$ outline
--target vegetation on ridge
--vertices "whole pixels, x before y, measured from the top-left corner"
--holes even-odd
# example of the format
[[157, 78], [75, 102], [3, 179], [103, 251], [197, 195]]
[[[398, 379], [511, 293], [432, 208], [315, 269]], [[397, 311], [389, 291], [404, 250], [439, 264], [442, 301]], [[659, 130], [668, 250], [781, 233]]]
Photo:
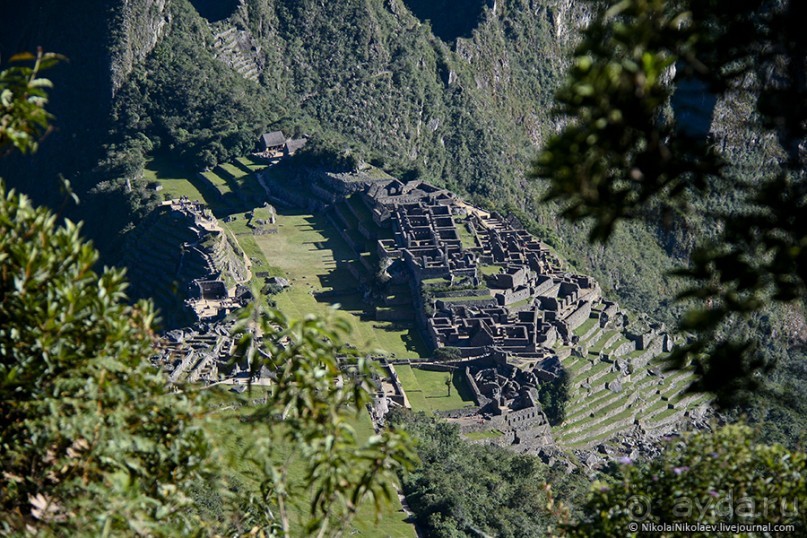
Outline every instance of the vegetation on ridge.
[[[629, 219], [685, 221], [692, 211], [701, 211], [718, 232], [699, 241], [686, 266], [674, 273], [687, 278], [685, 289], [677, 297], [690, 307], [679, 326], [698, 335], [674, 351], [673, 359], [679, 366], [693, 359], [699, 379], [694, 389], [715, 391], [723, 404], [731, 403], [756, 388], [773, 367], [777, 354], [768, 352], [740, 323], [743, 319], [782, 317], [789, 306], [804, 319], [804, 299], [807, 289], [807, 183], [804, 146], [807, 135], [805, 64], [807, 45], [799, 21], [807, 15], [805, 4], [797, 1], [692, 2], [688, 1], [631, 0], [603, 8], [583, 35], [568, 82], [558, 91], [558, 110], [571, 121], [550, 141], [537, 161], [534, 175], [549, 179], [548, 199], [560, 199], [567, 219], [592, 221], [591, 240], [609, 240], [617, 223]], [[757, 103], [753, 115], [745, 120], [771, 142], [751, 152], [772, 151], [761, 168], [747, 168], [736, 153], [719, 151], [709, 134], [678, 114], [666, 114], [676, 91], [695, 93], [678, 105], [692, 116], [710, 116], [709, 103], [739, 98]], [[709, 209], [710, 193], [728, 187], [736, 191], [737, 203]], [[794, 333], [793, 354], [798, 356], [805, 337]], [[668, 71], [676, 66], [673, 81], [668, 81]]]
[[[659, 275], [692, 253], [699, 234], [717, 243], [696, 250], [688, 275], [698, 283], [687, 298], [706, 302], [685, 322], [685, 328], [707, 330], [688, 350], [701, 362], [704, 384], [717, 383], [727, 398], [755, 385], [757, 368], [784, 357], [770, 375], [773, 390], [753, 400], [748, 416], [767, 425], [758, 435], [795, 445], [804, 433], [804, 228], [804, 34], [798, 26], [806, 9], [796, 0], [687, 1], [626, 0], [596, 18], [570, 82], [560, 93], [573, 119], [549, 147], [559, 166], [542, 159], [543, 174], [571, 182], [559, 187], [561, 205], [571, 200], [572, 215], [598, 218], [600, 237], [610, 236], [609, 248], [585, 244], [586, 226], [555, 219], [556, 205], [538, 203], [545, 186], [524, 183], [522, 174], [532, 143], [541, 143], [554, 124], [543, 114], [566, 57], [564, 37], [574, 33], [555, 2], [506, 0], [469, 35], [447, 44], [397, 1], [308, 2], [245, 0], [228, 20], [202, 21], [187, 0], [174, 0], [156, 17], [167, 22], [154, 47], [109, 93], [91, 65], [107, 65], [107, 47], [91, 48], [78, 70], [76, 92], [98, 85], [76, 102], [70, 120], [85, 112], [93, 131], [65, 125], [63, 159], [16, 161], [10, 167], [17, 186], [37, 178], [37, 189], [48, 191], [47, 174], [65, 169], [78, 175], [86, 215], [99, 219], [90, 227], [106, 249], [148, 214], [156, 200], [144, 191], [143, 166], [152, 157], [181, 157], [193, 172], [246, 151], [260, 130], [281, 127], [289, 134], [311, 133], [352, 165], [366, 159], [408, 179], [419, 176], [476, 196], [475, 202], [514, 212], [579, 268], [594, 275], [628, 307], [670, 321], [683, 306], [669, 300], [683, 284]], [[9, 339], [1, 357], [46, 366], [52, 357], [69, 359], [63, 377], [43, 379], [39, 401], [23, 400], [13, 412], [32, 415], [8, 425], [2, 436], [16, 439], [9, 462], [35, 461], [35, 472], [12, 471], [3, 490], [13, 526], [83, 525], [109, 516], [110, 525], [138, 525], [157, 535], [200, 520], [182, 509], [187, 496], [170, 496], [147, 479], [149, 471], [165, 477], [164, 456], [171, 459], [173, 447], [124, 407], [139, 393], [126, 393], [127, 380], [155, 387], [137, 371], [126, 372], [134, 352], [121, 343], [121, 357], [101, 346], [100, 357], [73, 369], [71, 352], [52, 331], [72, 330], [83, 339], [82, 325], [59, 325], [54, 316], [81, 315], [66, 303], [75, 288], [55, 277], [64, 307], [42, 310], [34, 292], [50, 292], [45, 283], [20, 296], [18, 286], [72, 267], [19, 240], [7, 246], [20, 278], [5, 281], [3, 307], [28, 301], [0, 325]], [[803, 490], [804, 462], [796, 451], [753, 445], [747, 431], [732, 430], [688, 439], [657, 462], [627, 468], [608, 489], [595, 490], [577, 532], [624, 536], [632, 495], [645, 495], [661, 521], [676, 517], [665, 510], [683, 487], [703, 502], [729, 495], [707, 483], [725, 478], [735, 487], [786, 500]], [[429, 459], [438, 473], [422, 469], [420, 514], [431, 514], [447, 498], [450, 517], [425, 521], [447, 535], [512, 529], [494, 518], [501, 515], [456, 493], [452, 472], [464, 461]], [[70, 243], [64, 251], [83, 262], [76, 286], [114, 280], [99, 299], [125, 315], [132, 312], [106, 296], [122, 296], [116, 273], [95, 275], [71, 226], [51, 234]], [[248, 41], [242, 56], [262, 68], [256, 80], [216, 58], [221, 34], [234, 30]], [[275, 530], [282, 499], [254, 498], [244, 518], [215, 528], [222, 532], [246, 529], [255, 521]], [[496, 473], [478, 479], [519, 530], [534, 528], [520, 518], [514, 496]], [[119, 437], [146, 431], [117, 453], [91, 444], [84, 433], [117, 436], [118, 419], [128, 427]], [[161, 414], [158, 423], [184, 431], [199, 408], [179, 406], [178, 420], [166, 404], [139, 410]], [[106, 43], [107, 15], [98, 10], [81, 27], [86, 42]], [[681, 107], [692, 107], [685, 91], [717, 104], [694, 113], [701, 121], [682, 121]], [[11, 365], [2, 404], [13, 407], [29, 386], [18, 385]], [[25, 208], [22, 199], [7, 195], [8, 213], [51, 222], [54, 218]], [[52, 317], [23, 328], [46, 336], [21, 336], [15, 324], [34, 312]], [[114, 500], [123, 518], [78, 494], [89, 490], [94, 497]], [[109, 328], [113, 336], [133, 329], [118, 322], [88, 327], [90, 336]], [[718, 456], [693, 475], [685, 474], [715, 444]], [[122, 480], [108, 497], [92, 479], [99, 476]], [[344, 516], [354, 509], [343, 491], [331, 490]], [[132, 452], [147, 463], [130, 470], [119, 456]], [[294, 326], [321, 344], [322, 326]], [[56, 439], [53, 452], [30, 448], [35, 439]], [[108, 154], [96, 171], [88, 171], [101, 143]], [[98, 402], [110, 419], [99, 425], [90, 410]], [[229, 505], [234, 489], [204, 498]], [[758, 342], [750, 361], [736, 360], [751, 341]], [[61, 422], [61, 410], [75, 402], [80, 413]], [[685, 214], [675, 196], [695, 193]], [[547, 514], [526, 502], [527, 520]], [[51, 6], [44, 11], [62, 26], [59, 8]], [[156, 443], [156, 462], [139, 451]], [[710, 137], [704, 131], [705, 115], [715, 115]], [[189, 473], [178, 489], [194, 493]], [[73, 398], [73, 390], [92, 396], [88, 401]], [[615, 103], [630, 114], [609, 114]], [[94, 297], [81, 303], [103, 310]], [[36, 238], [16, 229], [9, 236]], [[584, 153], [566, 158], [564, 148]], [[343, 422], [345, 439], [350, 440], [350, 425]], [[610, 225], [634, 217], [611, 232]], [[98, 337], [107, 347], [118, 340]], [[726, 377], [734, 368], [746, 376]]]
[[[350, 330], [343, 321], [308, 316], [300, 322], [256, 305], [244, 310], [235, 329], [239, 339], [236, 359], [249, 365], [253, 372], [267, 367], [278, 377], [248, 420], [270, 424], [263, 437], [250, 439], [239, 456], [259, 463], [256, 490], [231, 481], [220, 449], [203, 427], [217, 420], [207, 407], [209, 392], [187, 387], [172, 391], [163, 375], [150, 364], [154, 341], [152, 304], [145, 301], [127, 306], [123, 270], [107, 269], [100, 275], [93, 270], [99, 253], [80, 237], [81, 226], [68, 221], [61, 225], [47, 208], [35, 208], [28, 197], [9, 190], [0, 182], [0, 411], [6, 419], [0, 425], [0, 455], [3, 461], [0, 534], [197, 536], [201, 533], [275, 535], [291, 532], [288, 504], [309, 501], [310, 511], [302, 531], [337, 534], [353, 520], [362, 501], [371, 501], [378, 515], [384, 503], [393, 500], [396, 472], [412, 467], [416, 460], [407, 435], [388, 429], [363, 440], [351, 423], [372, 399], [372, 364], [343, 343]], [[22, 139], [7, 131], [43, 116], [42, 106], [10, 112], [15, 122], [0, 122], [0, 142], [32, 148], [31, 130]], [[295, 454], [301, 456], [306, 489], [293, 489], [286, 480], [286, 469]], [[2, 88], [3, 101], [17, 104], [29, 89], [22, 84]], [[295, 449], [282, 463], [272, 458], [281, 442]], [[30, 80], [35, 80], [40, 65], [20, 68]], [[214, 503], [220, 508], [214, 520], [205, 510], [208, 502]]]

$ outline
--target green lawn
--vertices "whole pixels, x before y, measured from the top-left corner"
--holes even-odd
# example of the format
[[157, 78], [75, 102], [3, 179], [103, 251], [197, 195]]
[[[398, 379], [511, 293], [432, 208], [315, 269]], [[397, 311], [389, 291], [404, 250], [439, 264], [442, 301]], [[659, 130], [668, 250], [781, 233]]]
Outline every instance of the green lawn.
[[492, 295], [479, 295], [479, 296], [445, 297], [436, 297], [446, 303], [468, 302], [475, 301], [489, 301], [493, 299]]
[[[455, 371], [452, 377], [452, 386], [450, 396], [445, 383], [448, 373], [431, 371], [413, 368], [412, 372], [417, 381], [430, 411], [452, 410], [475, 405], [468, 389], [465, 384], [462, 373]], [[406, 390], [406, 384], [403, 389]]]
[[262, 170], [267, 167], [267, 164], [251, 157], [240, 157], [235, 160], [235, 162], [238, 166], [251, 172]]
[[501, 268], [500, 266], [492, 265], [481, 265], [480, 269], [483, 275], [492, 275], [497, 274], [500, 272]]
[[479, 440], [496, 438], [502, 436], [503, 432], [496, 430], [487, 430], [489, 431], [476, 432], [472, 432], [462, 435], [469, 440]]
[[[308, 313], [323, 314], [330, 310], [332, 304], [341, 304], [342, 316], [348, 319], [353, 330], [350, 342], [365, 351], [381, 351], [394, 354], [398, 357], [417, 357], [426, 355], [427, 351], [413, 323], [406, 324], [374, 321], [366, 312], [367, 307], [357, 289], [355, 278], [347, 268], [347, 263], [356, 263], [351, 251], [326, 219], [302, 213], [289, 212], [278, 215], [278, 233], [261, 236], [253, 236], [244, 214], [254, 207], [243, 207], [239, 210], [227, 203], [235, 194], [229, 187], [233, 185], [249, 200], [250, 189], [261, 189], [252, 173], [266, 166], [242, 157], [233, 163], [220, 165], [217, 169], [220, 173], [208, 172], [202, 174], [215, 185], [218, 191], [192, 173], [163, 159], [156, 159], [149, 163], [146, 176], [163, 184], [165, 193], [172, 197], [186, 196], [206, 202], [220, 218], [225, 215], [236, 217], [234, 221], [221, 224], [233, 232], [247, 255], [254, 261], [253, 273], [264, 272], [274, 276], [287, 276], [292, 283], [292, 287], [276, 296], [278, 308], [293, 317], [303, 317]], [[317, 298], [315, 294], [326, 291], [334, 293], [331, 297]]]
[[201, 171], [201, 175], [209, 181], [219, 192], [223, 196], [224, 196], [232, 192], [232, 190], [229, 185], [225, 178], [212, 171], [202, 172]]
[[[353, 345], [365, 351], [381, 350], [399, 357], [417, 357], [427, 353], [414, 326], [406, 327], [396, 323], [375, 321], [366, 312], [367, 307], [357, 289], [355, 276], [345, 267], [349, 263], [355, 263], [352, 252], [326, 219], [301, 212], [281, 211], [278, 215], [278, 233], [251, 237], [274, 273], [284, 274], [293, 286], [274, 297], [279, 309], [293, 317], [303, 317], [309, 313], [322, 314], [328, 311], [333, 303], [341, 304], [341, 315], [349, 321], [353, 331], [350, 340]], [[317, 293], [330, 292], [328, 297], [318, 298]]]
[[153, 159], [149, 161], [144, 170], [144, 176], [147, 181], [157, 181], [164, 187], [160, 194], [172, 199], [186, 196], [191, 200], [195, 200], [204, 201], [206, 198], [202, 191], [191, 181], [187, 178], [193, 175], [181, 167], [164, 159]]
[[[161, 156], [151, 159], [146, 166], [145, 179], [152, 181], [158, 181], [162, 184], [164, 193], [170, 198], [186, 196], [192, 200], [200, 200], [205, 202], [217, 213], [221, 213], [220, 209], [230, 209], [235, 205], [244, 210], [251, 209], [248, 202], [255, 199], [255, 205], [259, 205], [259, 200], [265, 199], [265, 193], [255, 177], [255, 172], [267, 168], [265, 164], [254, 162], [244, 156], [230, 163], [221, 164], [212, 170], [201, 174], [206, 180], [201, 179], [197, 173], [167, 158]], [[236, 194], [245, 202], [237, 201]]]
[[469, 390], [465, 385], [465, 381], [461, 372], [453, 372], [451, 395], [449, 396], [445, 383], [448, 373], [423, 370], [405, 365], [396, 365], [395, 368], [399, 379], [414, 411], [421, 411], [431, 414], [437, 411], [458, 409], [463, 407], [475, 405]]
[[177, 198], [185, 195], [192, 200], [202, 201], [208, 205], [217, 217], [221, 218], [234, 212], [250, 210], [262, 204], [265, 199], [265, 193], [255, 177], [254, 172], [266, 166], [253, 164], [246, 158], [238, 159], [232, 163], [226, 163], [218, 166], [212, 171], [202, 172], [201, 176], [196, 172], [166, 158], [159, 156], [150, 160], [145, 169], [145, 179], [159, 182], [164, 189], [161, 193], [167, 198]]
[[230, 175], [234, 179], [239, 179], [252, 172], [240, 167], [235, 164], [225, 163], [220, 165], [216, 168], [223, 170], [226, 174]]
[[270, 208], [266, 207], [257, 207], [252, 211], [253, 215], [253, 219], [257, 220], [259, 219], [266, 220], [266, 221], [270, 220], [274, 213]]
[[462, 245], [463, 249], [470, 249], [476, 247], [476, 243], [473, 234], [469, 231], [464, 223], [461, 221], [459, 222], [455, 222], [455, 227]]

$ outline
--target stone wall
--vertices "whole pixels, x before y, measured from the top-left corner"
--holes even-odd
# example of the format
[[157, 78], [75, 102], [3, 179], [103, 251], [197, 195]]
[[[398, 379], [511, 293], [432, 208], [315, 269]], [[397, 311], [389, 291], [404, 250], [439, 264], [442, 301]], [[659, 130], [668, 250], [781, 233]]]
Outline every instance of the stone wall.
[[510, 428], [517, 429], [525, 429], [536, 424], [542, 424], [546, 423], [545, 418], [539, 407], [532, 407], [516, 411], [512, 411], [502, 416], [506, 425]]
[[637, 357], [631, 359], [631, 363], [634, 369], [642, 368], [654, 357], [661, 353], [663, 348], [664, 337], [657, 337], [650, 342], [645, 349], [645, 352]]
[[488, 298], [481, 297], [478, 299], [458, 301], [451, 298], [444, 298], [436, 299], [437, 308], [441, 310], [447, 309], [449, 305], [458, 305], [468, 307], [473, 307], [480, 308], [496, 306], [497, 302], [494, 298], [489, 296]]
[[556, 282], [550, 277], [542, 277], [544, 280], [539, 279], [539, 283], [536, 287], [534, 291], [536, 296], [556, 296], [558, 291], [560, 290], [560, 284]]
[[506, 289], [503, 293], [495, 294], [502, 299], [496, 301], [501, 305], [506, 306], [531, 298], [530, 289], [525, 287], [518, 289]]
[[377, 321], [411, 321], [412, 317], [412, 312], [407, 308], [378, 309], [378, 307], [375, 312], [375, 317]]
[[584, 323], [590, 316], [592, 303], [585, 301], [579, 307], [579, 308], [566, 318], [566, 322], [570, 331], [572, 331]]
[[467, 384], [472, 393], [475, 403], [480, 407], [485, 405], [490, 402], [490, 399], [482, 394], [480, 392], [473, 375], [472, 375], [469, 367], [465, 367], [463, 370], [464, 376]]

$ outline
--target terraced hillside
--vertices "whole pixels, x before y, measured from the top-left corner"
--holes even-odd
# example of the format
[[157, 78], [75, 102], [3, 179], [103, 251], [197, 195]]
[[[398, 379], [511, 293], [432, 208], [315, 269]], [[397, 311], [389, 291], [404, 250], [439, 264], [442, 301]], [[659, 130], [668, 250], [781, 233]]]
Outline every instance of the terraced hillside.
[[[195, 321], [193, 314], [183, 303], [189, 296], [189, 285], [192, 280], [203, 278], [222, 278], [228, 286], [246, 282], [248, 275], [242, 247], [231, 229], [223, 227], [221, 233], [208, 233], [189, 216], [162, 206], [154, 211], [127, 239], [121, 264], [127, 268], [133, 284], [129, 294], [134, 298], [152, 298], [159, 309], [165, 328], [181, 327]], [[213, 170], [194, 177], [176, 164], [162, 160], [151, 161], [145, 178], [160, 183], [164, 199], [177, 199], [182, 197], [200, 202], [212, 209], [213, 214], [223, 219], [235, 211], [261, 204], [265, 196], [253, 173], [266, 165], [242, 157], [233, 163], [218, 166]]]
[[[379, 287], [379, 246], [393, 241], [393, 230], [379, 225], [373, 213], [358, 193], [339, 197], [314, 183], [305, 183], [281, 167], [267, 169], [256, 179], [247, 161], [225, 165], [188, 180], [219, 214], [227, 217], [221, 221], [251, 259], [256, 277], [279, 276], [289, 279], [291, 286], [272, 297], [281, 310], [295, 317], [327, 312], [333, 305], [339, 305], [340, 314], [353, 328], [352, 344], [370, 353], [382, 353], [392, 359], [429, 359], [430, 352], [422, 342], [414, 308], [413, 287], [397, 279]], [[571, 449], [588, 449], [628, 431], [637, 423], [647, 432], [660, 431], [673, 426], [682, 415], [701, 410], [710, 399], [706, 396], [681, 396], [693, 375], [687, 370], [672, 373], [662, 372], [660, 351], [668, 346], [662, 330], [623, 325], [622, 316], [611, 302], [597, 299], [592, 305], [590, 318], [576, 322], [572, 335], [558, 339], [552, 348], [570, 380], [565, 421], [553, 427], [553, 435], [560, 446]], [[474, 398], [459, 368], [452, 376], [452, 391], [449, 395], [445, 373], [424, 371], [401, 364], [397, 365], [398, 379], [413, 408], [431, 413], [474, 407]], [[443, 226], [454, 226], [455, 235], [442, 230], [467, 249], [479, 248], [491, 232], [465, 223], [465, 217], [439, 220]], [[274, 202], [277, 220], [271, 233], [256, 234], [250, 220], [256, 214], [246, 210], [268, 197]], [[326, 210], [288, 209], [298, 202], [307, 203], [327, 198]], [[491, 261], [479, 269], [485, 278], [501, 274], [501, 264]], [[382, 182], [392, 180], [381, 172], [369, 168], [365, 177]], [[518, 311], [531, 306], [522, 300], [510, 303], [509, 307]], [[532, 358], [525, 367], [533, 368], [536, 358]], [[441, 286], [452, 285], [444, 279], [438, 279]], [[491, 289], [480, 289], [492, 298]], [[499, 222], [492, 216], [487, 217], [490, 223]]]
[[[311, 208], [323, 203], [339, 235], [352, 251], [350, 269], [363, 272], [376, 262], [385, 267], [397, 264], [396, 275], [377, 298], [376, 319], [411, 318], [412, 299], [421, 329], [433, 347], [452, 349], [456, 356], [448, 361], [461, 371], [469, 363], [475, 376], [481, 369], [502, 367], [494, 376], [475, 382], [482, 392], [475, 398], [483, 408], [492, 400], [519, 402], [509, 379], [530, 384], [530, 375], [538, 376], [540, 392], [554, 383], [556, 363], [569, 381], [565, 420], [555, 417], [553, 436], [561, 447], [583, 450], [636, 430], [640, 435], [654, 435], [679, 428], [681, 419], [697, 421], [708, 406], [710, 396], [683, 396], [693, 377], [690, 370], [663, 372], [663, 355], [672, 345], [671, 337], [661, 325], [621, 312], [618, 304], [601, 298], [598, 285], [587, 276], [571, 275], [558, 255], [518, 226], [517, 220], [471, 208], [443, 191], [413, 180], [410, 184], [359, 173], [354, 177], [318, 174], [294, 181], [265, 179], [273, 196], [289, 204], [302, 203]], [[444, 399], [442, 406], [428, 402], [415, 372], [404, 365], [396, 379], [412, 407], [431, 412], [457, 410], [456, 417], [465, 416], [464, 406]], [[523, 436], [483, 436], [500, 444]], [[515, 407], [498, 413], [519, 412], [525, 403], [515, 403]], [[379, 225], [388, 215], [392, 228]], [[469, 433], [479, 434], [476, 426], [469, 424]], [[513, 371], [512, 367], [523, 371], [525, 378]], [[499, 349], [499, 359], [490, 360]]]
[[183, 305], [188, 295], [188, 286], [191, 281], [218, 271], [204, 251], [211, 244], [203, 245], [193, 227], [193, 220], [166, 207], [156, 210], [142, 223], [128, 240], [124, 260], [131, 282], [130, 296], [134, 298], [152, 298], [160, 310], [166, 327], [187, 325], [194, 321], [193, 313]]
[[630, 343], [621, 332], [602, 330], [593, 317], [574, 331], [580, 339], [578, 349], [588, 349], [587, 353], [571, 355], [563, 361], [563, 366], [569, 376], [570, 387], [566, 418], [553, 432], [558, 443], [569, 448], [584, 449], [605, 441], [639, 423], [646, 430], [658, 430], [670, 426], [685, 412], [696, 411], [711, 400], [708, 395], [683, 395], [683, 392], [694, 379], [690, 369], [671, 372], [663, 372], [663, 359], [644, 350], [627, 353], [618, 353], [619, 348]]

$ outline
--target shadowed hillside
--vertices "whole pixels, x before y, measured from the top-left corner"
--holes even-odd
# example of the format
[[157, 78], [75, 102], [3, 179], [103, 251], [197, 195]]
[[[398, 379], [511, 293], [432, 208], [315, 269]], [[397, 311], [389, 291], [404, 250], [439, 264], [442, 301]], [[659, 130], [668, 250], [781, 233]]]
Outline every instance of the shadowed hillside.
[[238, 0], [192, 0], [192, 3], [201, 16], [212, 22], [220, 21], [230, 16], [235, 10], [238, 4]]
[[477, 26], [482, 16], [484, 6], [491, 4], [488, 0], [404, 0], [408, 8], [420, 19], [424, 21], [430, 21], [434, 34], [447, 42], [453, 41], [459, 37], [471, 37], [472, 32]]

